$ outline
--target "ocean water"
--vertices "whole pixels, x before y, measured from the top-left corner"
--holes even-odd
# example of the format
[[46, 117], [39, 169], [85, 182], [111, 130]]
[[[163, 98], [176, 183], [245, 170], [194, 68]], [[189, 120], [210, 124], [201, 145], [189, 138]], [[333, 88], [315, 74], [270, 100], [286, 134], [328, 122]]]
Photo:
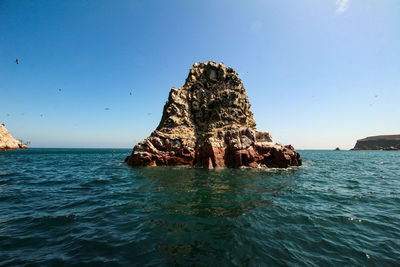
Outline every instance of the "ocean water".
[[237, 170], [210, 170], [180, 167], [131, 168], [122, 163], [131, 150], [105, 149], [30, 149], [17, 151], [0, 152], [0, 266], [28, 265], [49, 266], [75, 265], [168, 266], [183, 265], [212, 266], [267, 266], [282, 265], [319, 266], [324, 265], [387, 266], [400, 265], [400, 151], [300, 151], [305, 166], [281, 170], [276, 169], [264, 170], [245, 169]]

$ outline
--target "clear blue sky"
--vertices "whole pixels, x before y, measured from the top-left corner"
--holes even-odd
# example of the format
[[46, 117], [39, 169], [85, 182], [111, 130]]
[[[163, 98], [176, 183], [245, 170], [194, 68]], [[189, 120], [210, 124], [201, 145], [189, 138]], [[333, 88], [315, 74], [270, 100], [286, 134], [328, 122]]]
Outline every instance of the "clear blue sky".
[[[233, 0], [213, 1], [161, 1], [28, 0], [24, 1], [0, 0], [0, 122], [4, 123], [14, 137], [31, 141], [33, 147], [133, 147], [135, 143], [148, 136], [158, 124], [170, 87], [181, 87], [193, 62], [213, 60], [234, 68], [242, 79], [248, 94], [259, 130], [271, 132], [274, 140], [286, 144], [292, 143], [296, 149], [351, 148], [357, 139], [372, 135], [387, 134], [400, 134], [400, 0], [321, 0], [237, 1]], [[18, 57], [20, 64], [14, 62]]]

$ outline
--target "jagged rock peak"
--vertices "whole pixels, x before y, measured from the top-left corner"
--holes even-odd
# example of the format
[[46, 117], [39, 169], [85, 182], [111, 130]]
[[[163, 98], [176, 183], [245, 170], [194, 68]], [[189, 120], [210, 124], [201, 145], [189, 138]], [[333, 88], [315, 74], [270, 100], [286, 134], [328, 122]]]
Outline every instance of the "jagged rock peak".
[[15, 149], [26, 148], [26, 144], [25, 146], [22, 142], [15, 139], [12, 136], [8, 131], [4, 125], [0, 125], [0, 151], [8, 150], [11, 149]]
[[244, 87], [237, 73], [231, 68], [227, 67], [221, 63], [217, 64], [212, 61], [204, 63], [195, 63], [190, 70], [184, 86], [178, 89], [172, 87], [168, 100], [164, 108], [163, 116], [157, 130], [163, 132], [170, 133], [170, 129], [176, 129], [179, 131], [181, 127], [187, 127], [199, 134], [217, 129], [230, 128], [237, 126], [244, 127], [256, 128], [256, 124], [250, 109], [250, 104]]
[[211, 82], [219, 82], [217, 81], [225, 82], [231, 80], [232, 82], [241, 83], [237, 73], [231, 68], [225, 66], [222, 62], [218, 64], [213, 61], [208, 61], [210, 62], [194, 63], [189, 72], [189, 74], [186, 80], [186, 84], [195, 82], [199, 79], [207, 79]]
[[156, 130], [147, 138], [134, 147], [131, 156], [127, 157], [126, 162], [132, 166], [195, 165], [209, 168], [218, 167], [234, 167], [239, 168], [243, 166], [254, 167], [285, 167], [301, 165], [301, 158], [292, 146], [283, 146], [272, 142], [271, 135], [267, 132], [258, 132], [245, 89], [237, 73], [231, 68], [226, 66], [222, 63], [217, 64], [212, 61], [202, 63], [195, 63], [190, 70], [184, 85], [179, 88], [172, 87], [167, 101], [164, 107], [162, 118]]

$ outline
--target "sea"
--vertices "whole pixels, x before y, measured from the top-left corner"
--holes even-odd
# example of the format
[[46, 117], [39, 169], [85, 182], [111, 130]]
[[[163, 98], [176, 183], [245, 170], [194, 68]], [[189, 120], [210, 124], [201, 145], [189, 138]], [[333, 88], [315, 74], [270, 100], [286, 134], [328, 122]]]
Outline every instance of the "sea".
[[124, 158], [130, 154], [131, 149], [33, 149], [0, 152], [0, 266], [295, 266], [400, 266], [400, 151], [299, 151], [303, 159], [303, 166], [286, 169], [206, 169], [183, 167], [160, 167], [132, 168], [124, 164]]

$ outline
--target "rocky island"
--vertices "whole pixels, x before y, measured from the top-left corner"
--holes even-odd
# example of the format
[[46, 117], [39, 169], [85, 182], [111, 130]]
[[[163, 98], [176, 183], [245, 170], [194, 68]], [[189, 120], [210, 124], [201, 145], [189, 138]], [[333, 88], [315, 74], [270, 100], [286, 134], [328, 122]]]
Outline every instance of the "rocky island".
[[0, 151], [4, 151], [6, 150], [13, 149], [28, 148], [22, 142], [17, 140], [13, 138], [4, 125], [0, 125]]
[[351, 150], [400, 150], [400, 135], [382, 135], [378, 136], [373, 136], [358, 140], [357, 141], [355, 147]]
[[260, 132], [256, 130], [256, 123], [251, 112], [248, 98], [241, 80], [232, 68], [211, 61], [206, 63], [194, 64], [191, 69], [184, 85], [178, 89], [172, 88], [164, 108], [162, 118], [156, 130], [152, 132], [150, 136], [135, 146], [130, 156], [125, 159], [126, 163], [131, 166], [164, 166], [185, 165], [209, 168], [239, 168], [243, 167], [260, 168], [268, 168], [272, 167], [285, 168], [292, 166], [299, 166], [303, 163], [300, 156], [291, 145], [284, 146], [273, 142], [271, 136], [268, 132]]

